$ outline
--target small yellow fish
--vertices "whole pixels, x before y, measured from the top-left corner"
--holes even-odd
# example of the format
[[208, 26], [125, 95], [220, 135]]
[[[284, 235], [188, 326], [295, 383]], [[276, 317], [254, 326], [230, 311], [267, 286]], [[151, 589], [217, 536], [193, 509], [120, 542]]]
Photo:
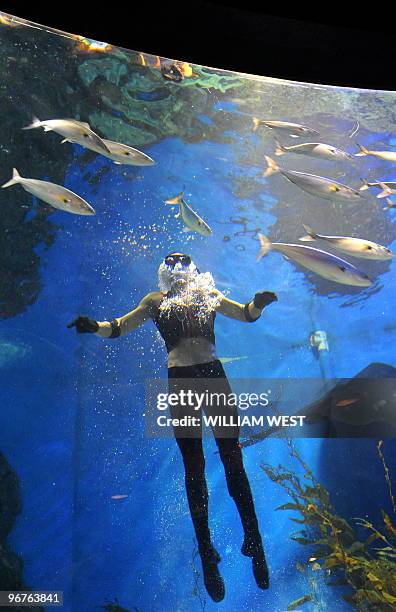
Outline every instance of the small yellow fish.
[[339, 400], [336, 404], [337, 407], [346, 407], [355, 403], [358, 401], [358, 398], [353, 398], [349, 399]]

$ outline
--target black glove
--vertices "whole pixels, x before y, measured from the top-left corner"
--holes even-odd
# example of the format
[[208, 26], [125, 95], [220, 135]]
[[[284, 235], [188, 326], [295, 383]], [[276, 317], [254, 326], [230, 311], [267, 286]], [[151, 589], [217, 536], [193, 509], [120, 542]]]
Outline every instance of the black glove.
[[79, 333], [96, 333], [99, 329], [99, 324], [94, 320], [86, 316], [79, 316], [66, 326], [69, 328], [76, 327], [76, 331]]
[[261, 310], [273, 302], [278, 300], [278, 299], [275, 293], [266, 291], [262, 291], [255, 294], [253, 302], [255, 307]]

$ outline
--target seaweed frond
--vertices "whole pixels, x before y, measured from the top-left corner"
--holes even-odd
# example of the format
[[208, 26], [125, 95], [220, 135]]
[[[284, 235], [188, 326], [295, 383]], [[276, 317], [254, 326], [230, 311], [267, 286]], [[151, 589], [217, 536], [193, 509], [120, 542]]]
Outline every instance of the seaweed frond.
[[[305, 564], [315, 570], [324, 570], [328, 586], [344, 585], [350, 588], [343, 598], [357, 610], [383, 611], [396, 609], [396, 528], [393, 521], [386, 512], [382, 511], [382, 524], [375, 526], [366, 519], [355, 518], [353, 525], [337, 514], [331, 503], [330, 494], [320, 483], [314, 475], [293, 444], [289, 440], [290, 455], [298, 461], [304, 472], [303, 478], [281, 465], [275, 467], [264, 464], [262, 468], [270, 479], [281, 486], [292, 501], [281, 505], [277, 510], [292, 510], [298, 514], [290, 519], [303, 527], [289, 537], [300, 544], [313, 547], [313, 552]], [[391, 477], [382, 452], [382, 441], [377, 446], [379, 455], [384, 467], [386, 481], [390, 495], [393, 509], [395, 500], [392, 491]], [[367, 538], [361, 541], [356, 532], [357, 525], [367, 532]], [[304, 597], [289, 605], [309, 600]]]

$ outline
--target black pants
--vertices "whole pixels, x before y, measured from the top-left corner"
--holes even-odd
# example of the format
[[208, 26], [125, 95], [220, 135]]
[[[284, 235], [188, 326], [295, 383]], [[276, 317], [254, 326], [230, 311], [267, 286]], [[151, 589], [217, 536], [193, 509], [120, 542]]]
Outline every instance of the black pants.
[[[205, 463], [201, 432], [187, 427], [174, 427], [174, 432], [183, 460], [185, 471], [185, 482], [188, 502], [200, 552], [205, 551], [211, 542], [208, 520], [208, 493], [205, 475]], [[261, 545], [261, 540], [250, 485], [244, 468], [242, 454], [238, 438], [240, 428], [234, 427], [226, 431], [216, 427], [213, 430], [220, 457], [224, 467], [228, 491], [235, 502], [246, 537], [257, 545]], [[232, 392], [221, 363], [217, 360], [212, 362], [190, 366], [168, 368], [169, 393], [178, 393], [190, 390], [197, 393], [203, 393], [207, 389], [228, 395]], [[202, 417], [202, 410], [196, 411], [190, 407], [178, 405], [171, 407], [171, 418], [180, 418], [185, 415]], [[237, 407], [224, 405], [215, 412], [237, 415]], [[213, 412], [210, 406], [202, 405], [205, 415]]]

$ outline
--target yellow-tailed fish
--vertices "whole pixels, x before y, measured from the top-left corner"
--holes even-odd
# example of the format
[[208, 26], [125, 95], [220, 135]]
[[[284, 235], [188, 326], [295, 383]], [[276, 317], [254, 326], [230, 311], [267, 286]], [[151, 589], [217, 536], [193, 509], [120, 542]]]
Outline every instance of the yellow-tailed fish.
[[366, 190], [370, 187], [377, 187], [383, 189], [377, 196], [377, 198], [383, 198], [392, 195], [396, 194], [396, 181], [365, 181], [359, 190], [361, 191]]
[[357, 156], [373, 156], [383, 160], [392, 162], [396, 164], [396, 151], [382, 151], [370, 150], [363, 146], [357, 143], [357, 145], [359, 148], [359, 152], [354, 155]]
[[308, 234], [298, 240], [300, 240], [305, 242], [318, 240], [322, 240], [330, 243], [334, 248], [352, 256], [358, 258], [384, 261], [392, 258], [396, 255], [391, 250], [386, 247], [367, 240], [358, 238], [337, 236], [327, 236], [316, 233], [313, 229], [308, 226], [303, 224], [304, 228]]
[[319, 135], [319, 132], [309, 127], [302, 124], [288, 122], [284, 121], [268, 120], [264, 120], [253, 117], [253, 131], [255, 131], [261, 126], [288, 134], [290, 136], [296, 138], [305, 135]]
[[83, 215], [91, 215], [95, 214], [95, 210], [82, 198], [65, 187], [45, 181], [25, 178], [19, 175], [18, 171], [14, 167], [13, 172], [13, 176], [11, 180], [2, 185], [2, 189], [19, 183], [25, 190], [40, 199], [49, 204], [55, 208], [74, 214]]
[[278, 172], [290, 181], [305, 191], [312, 195], [335, 201], [346, 201], [361, 200], [363, 197], [361, 192], [350, 187], [342, 184], [332, 179], [302, 172], [283, 169], [269, 156], [265, 156], [268, 167], [262, 175], [266, 177]]
[[104, 142], [91, 128], [89, 124], [73, 119], [58, 119], [41, 121], [37, 118], [34, 118], [31, 124], [23, 128], [25, 130], [34, 129], [42, 127], [46, 131], [53, 131], [65, 137], [62, 143], [67, 142], [75, 143], [88, 148], [95, 147], [104, 153], [110, 153], [110, 152]]
[[293, 153], [306, 155], [312, 157], [325, 159], [335, 161], [342, 161], [354, 158], [350, 154], [334, 146], [322, 143], [304, 143], [290, 146], [286, 146], [277, 141], [276, 140], [277, 146], [275, 152], [275, 156], [280, 156], [286, 153]]
[[268, 238], [259, 233], [260, 249], [257, 258], [258, 261], [271, 250], [278, 251], [288, 259], [292, 260], [322, 277], [332, 281], [346, 285], [365, 287], [371, 286], [372, 282], [368, 275], [360, 271], [348, 262], [334, 255], [321, 250], [303, 245], [280, 243], [272, 243]]
[[186, 227], [182, 230], [185, 232], [194, 231], [204, 236], [211, 236], [212, 231], [205, 221], [184, 201], [184, 191], [175, 197], [165, 201], [165, 204], [175, 206], [179, 206], [179, 212], [176, 217], [180, 216]]

